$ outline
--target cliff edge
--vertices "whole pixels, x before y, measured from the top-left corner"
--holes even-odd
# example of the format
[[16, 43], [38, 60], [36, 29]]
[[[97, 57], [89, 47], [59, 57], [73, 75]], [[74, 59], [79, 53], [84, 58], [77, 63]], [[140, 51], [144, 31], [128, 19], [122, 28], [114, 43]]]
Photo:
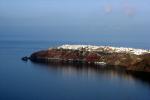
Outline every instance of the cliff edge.
[[29, 58], [30, 60], [34, 62], [49, 63], [62, 63], [81, 64], [87, 64], [101, 66], [106, 66], [107, 68], [107, 65], [118, 66], [125, 68], [127, 70], [139, 71], [150, 72], [150, 51], [148, 50], [139, 49], [129, 48], [120, 47], [102, 46], [83, 45], [64, 45], [54, 48], [50, 48], [47, 50], [39, 51], [32, 54], [31, 55]]

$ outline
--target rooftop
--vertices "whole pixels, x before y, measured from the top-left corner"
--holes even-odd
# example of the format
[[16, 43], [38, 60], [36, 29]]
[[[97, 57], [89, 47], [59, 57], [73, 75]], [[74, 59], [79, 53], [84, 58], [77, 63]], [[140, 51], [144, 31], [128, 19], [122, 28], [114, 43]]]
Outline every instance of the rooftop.
[[142, 55], [143, 54], [150, 53], [150, 50], [138, 49], [131, 48], [119, 47], [105, 46], [100, 46], [86, 45], [71, 45], [65, 44], [67, 45], [63, 45], [56, 48], [59, 49], [65, 49], [76, 50], [80, 50], [84, 49], [88, 51], [106, 51], [111, 53], [115, 52], [120, 53], [129, 53], [137, 55]]

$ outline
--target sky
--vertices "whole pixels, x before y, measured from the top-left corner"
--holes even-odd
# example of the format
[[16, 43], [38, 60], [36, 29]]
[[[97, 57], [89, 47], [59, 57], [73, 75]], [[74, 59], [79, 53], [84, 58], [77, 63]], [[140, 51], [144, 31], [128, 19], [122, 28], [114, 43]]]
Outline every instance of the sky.
[[31, 40], [51, 40], [74, 41], [112, 41], [139, 42], [143, 42], [150, 43], [149, 36], [150, 38], [150, 8], [149, 3], [150, 5], [150, 0], [0, 0], [0, 40], [22, 39]]

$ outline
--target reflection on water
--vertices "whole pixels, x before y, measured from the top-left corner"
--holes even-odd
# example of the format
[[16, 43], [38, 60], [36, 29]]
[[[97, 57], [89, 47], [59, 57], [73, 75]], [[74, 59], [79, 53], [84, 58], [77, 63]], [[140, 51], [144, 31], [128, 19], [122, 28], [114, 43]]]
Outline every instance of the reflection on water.
[[84, 77], [91, 79], [96, 77], [97, 76], [108, 78], [111, 80], [116, 79], [114, 78], [118, 77], [127, 81], [131, 83], [133, 83], [136, 81], [134, 80], [139, 81], [150, 86], [150, 81], [149, 76], [150, 78], [150, 73], [143, 72], [129, 71], [125, 70], [122, 68], [115, 66], [117, 67], [111, 66], [96, 66], [80, 65], [64, 64], [50, 63], [50, 64], [34, 63], [32, 61], [32, 64], [39, 65], [41, 67], [46, 68], [51, 70], [52, 69], [57, 71], [63, 75], [65, 77], [70, 77], [79, 75], [81, 77], [86, 78]]
[[150, 96], [150, 79], [148, 79], [150, 75], [145, 73], [134, 72], [128, 72], [123, 69], [117, 68], [113, 68], [110, 66], [105, 67], [91, 66], [72, 65], [52, 64], [43, 64], [28, 62], [23, 62], [20, 58], [38, 50], [40, 50], [52, 46], [52, 47], [57, 46], [56, 43], [34, 42], [26, 42], [28, 41], [23, 42], [17, 41], [19, 42], [0, 42], [0, 81], [0, 100], [149, 100]]

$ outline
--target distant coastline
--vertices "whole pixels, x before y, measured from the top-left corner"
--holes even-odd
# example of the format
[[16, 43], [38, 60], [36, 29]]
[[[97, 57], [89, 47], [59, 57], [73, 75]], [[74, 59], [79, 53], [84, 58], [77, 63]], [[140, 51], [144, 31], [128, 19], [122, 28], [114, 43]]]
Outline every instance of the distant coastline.
[[84, 64], [102, 66], [106, 66], [106, 67], [110, 65], [113, 66], [119, 66], [125, 68], [126, 70], [139, 71], [146, 72], [150, 72], [150, 50], [137, 49], [131, 48], [118, 47], [104, 46], [83, 45], [82, 45], [64, 45], [54, 48], [49, 48], [48, 50], [44, 50], [36, 52], [35, 52], [28, 58], [29, 57], [24, 57], [23, 60], [25, 60], [29, 59], [34, 62], [49, 63], [55, 62], [56, 63], [63, 63], [80, 64]]

